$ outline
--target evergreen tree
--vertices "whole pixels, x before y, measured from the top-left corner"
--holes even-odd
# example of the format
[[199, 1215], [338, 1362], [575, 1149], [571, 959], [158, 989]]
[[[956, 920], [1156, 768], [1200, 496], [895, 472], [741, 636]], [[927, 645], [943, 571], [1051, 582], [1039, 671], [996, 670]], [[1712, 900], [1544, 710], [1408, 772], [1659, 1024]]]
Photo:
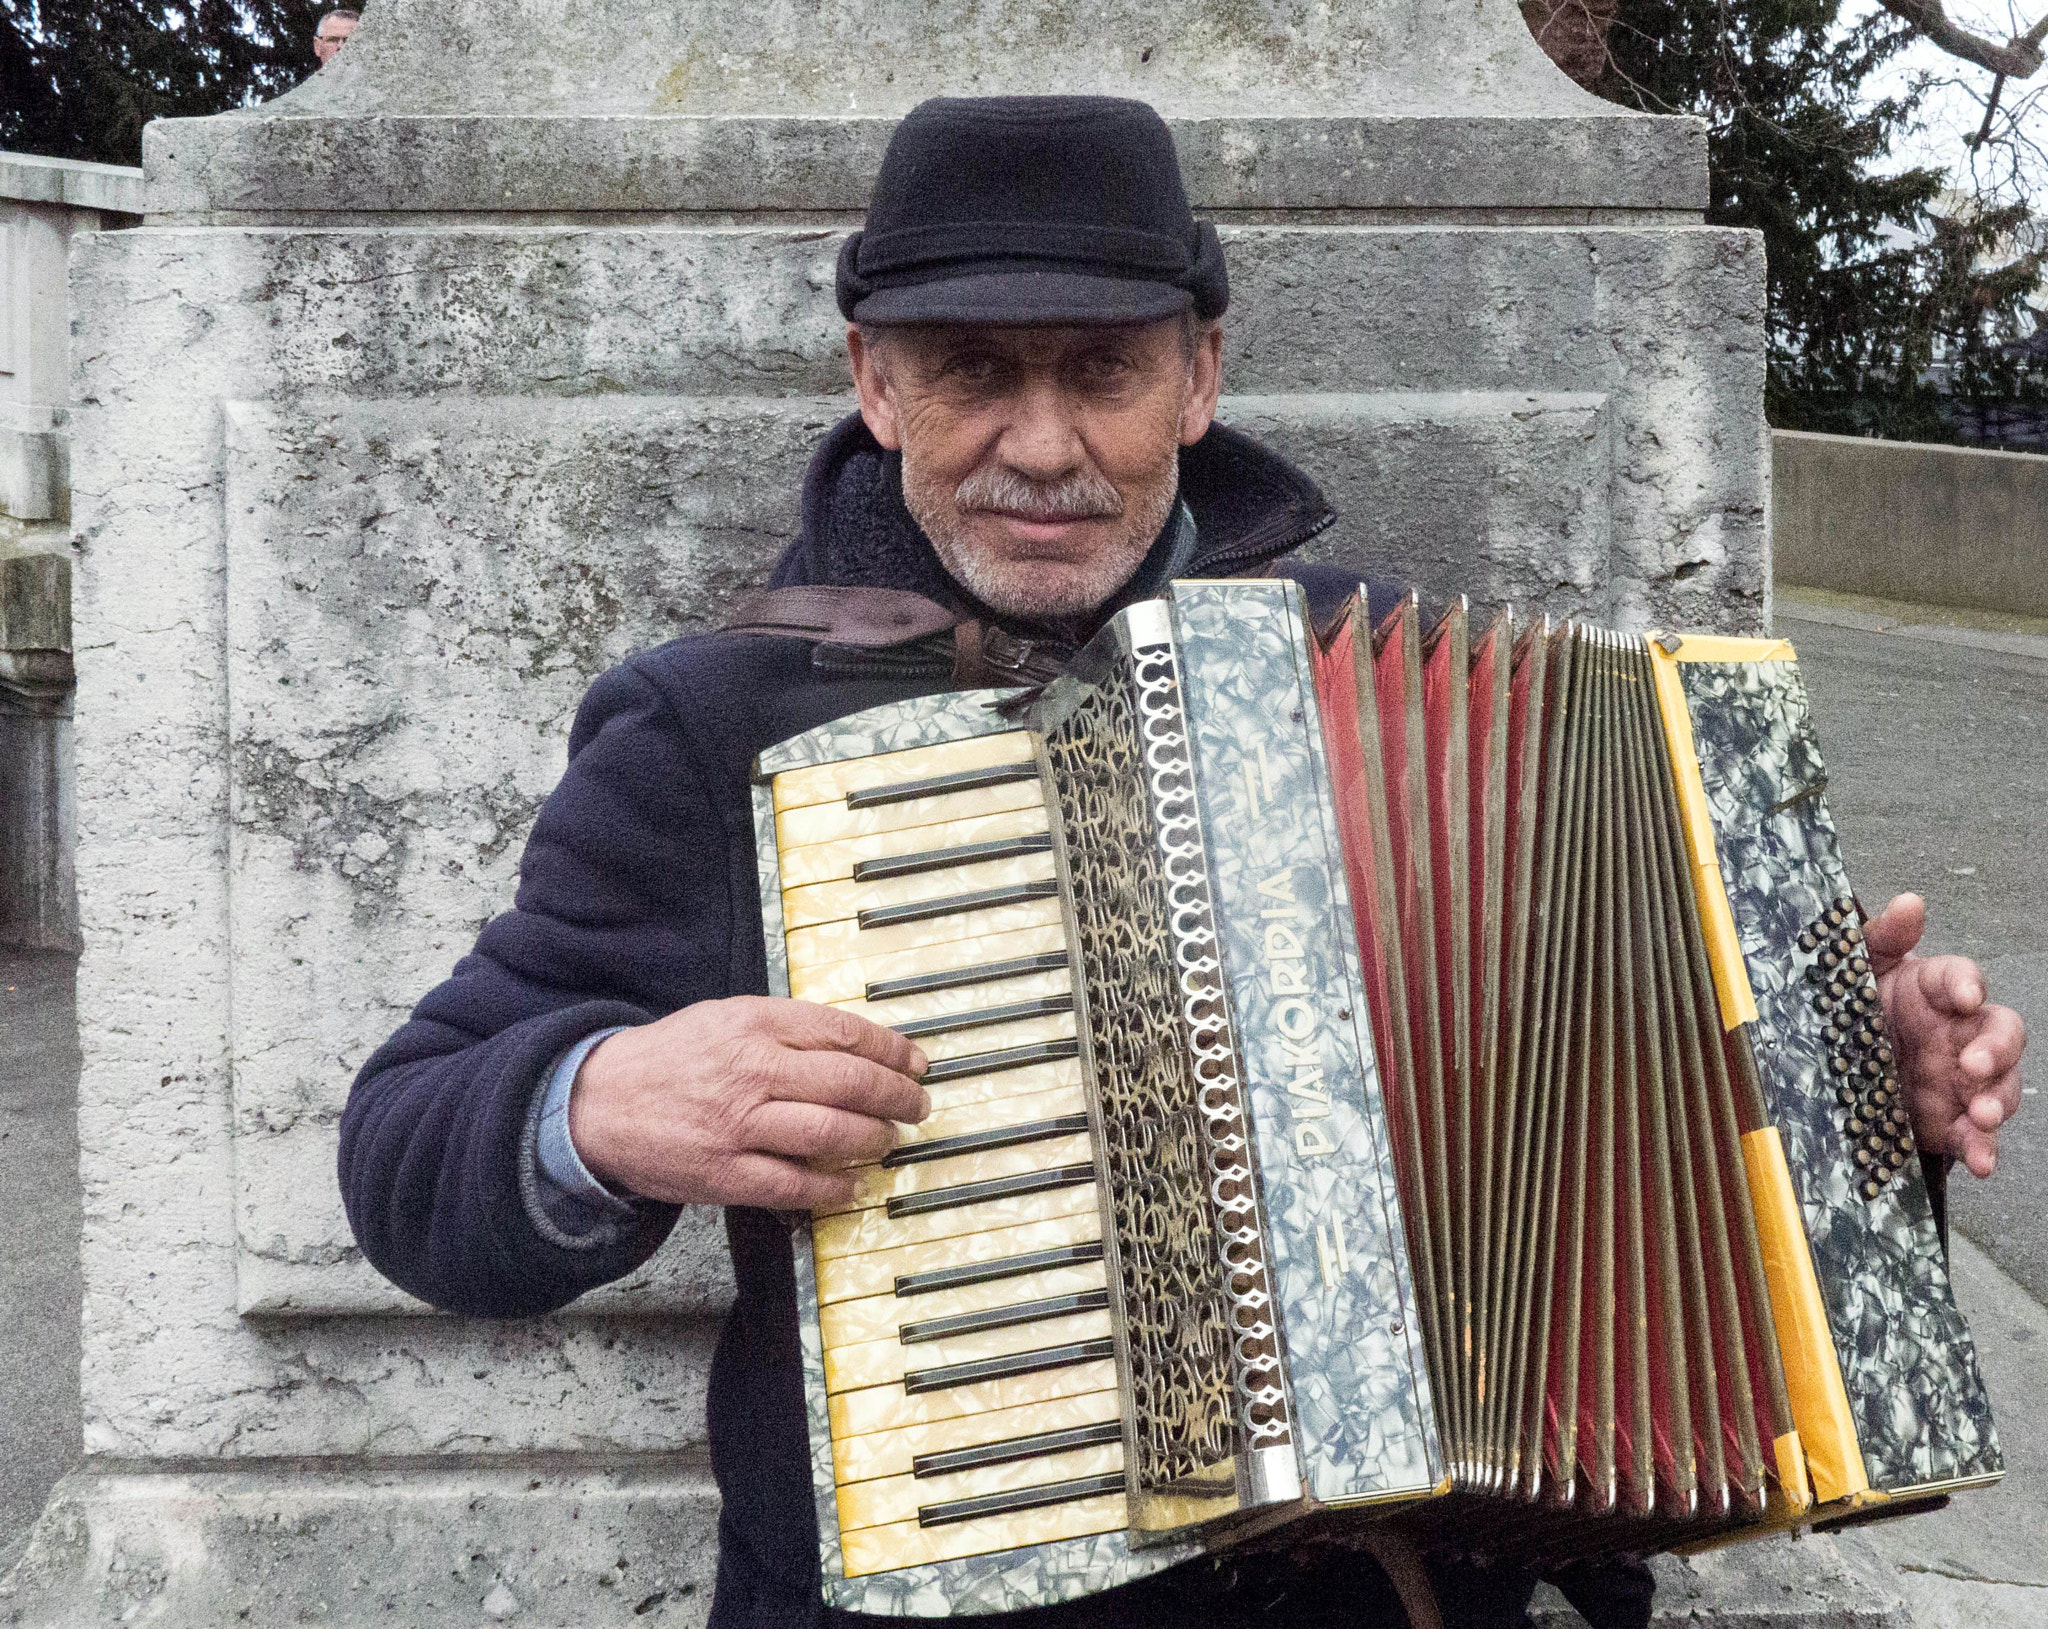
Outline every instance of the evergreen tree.
[[318, 16], [330, 7], [304, 0], [0, 0], [0, 149], [129, 165], [140, 164], [142, 127], [154, 118], [213, 114], [281, 94], [314, 71], [311, 43]]
[[[1943, 176], [1926, 168], [1884, 173], [1893, 136], [1916, 111], [1908, 99], [1867, 99], [1869, 76], [1913, 39], [1912, 31], [1884, 12], [1860, 22], [1845, 22], [1838, 0], [1524, 0], [1532, 30], [1575, 79], [1610, 100], [1649, 112], [1694, 114], [1709, 124], [1710, 223], [1760, 230], [1768, 261], [1768, 417], [1778, 427], [1927, 440], [1956, 439], [1951, 405], [2043, 400], [2038, 370], [2018, 354], [2032, 327], [2023, 302], [2042, 272], [2038, 255], [1987, 270], [1986, 254], [2024, 219], [2024, 207], [1941, 209]], [[1936, 387], [1929, 370], [1939, 360], [1947, 391]]]

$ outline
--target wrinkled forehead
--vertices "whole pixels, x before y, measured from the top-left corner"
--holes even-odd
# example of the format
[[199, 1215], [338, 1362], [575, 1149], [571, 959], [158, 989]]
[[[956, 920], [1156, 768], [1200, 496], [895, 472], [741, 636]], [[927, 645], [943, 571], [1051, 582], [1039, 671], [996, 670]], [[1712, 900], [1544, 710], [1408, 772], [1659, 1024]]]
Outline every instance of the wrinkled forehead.
[[1003, 356], [1019, 362], [1049, 362], [1091, 351], [1113, 349], [1145, 353], [1178, 349], [1184, 329], [1184, 319], [1177, 316], [1149, 323], [1081, 325], [926, 323], [865, 327], [864, 336], [916, 358], [936, 359], [967, 352]]

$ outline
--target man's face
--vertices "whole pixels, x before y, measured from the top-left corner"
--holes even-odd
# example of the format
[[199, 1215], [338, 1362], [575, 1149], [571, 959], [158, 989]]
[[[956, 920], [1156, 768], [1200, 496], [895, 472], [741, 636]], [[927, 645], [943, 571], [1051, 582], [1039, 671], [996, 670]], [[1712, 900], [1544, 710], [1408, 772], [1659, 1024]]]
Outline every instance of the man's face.
[[1071, 616], [1099, 608], [1130, 577], [1165, 524], [1177, 494], [1179, 447], [1201, 439], [1214, 415], [1220, 376], [1220, 329], [1197, 324], [1191, 357], [1182, 319], [1128, 327], [1020, 327], [920, 324], [847, 335], [864, 420], [882, 446], [902, 453], [905, 503], [954, 577], [998, 612], [1041, 618]]
[[323, 66], [337, 54], [354, 30], [356, 23], [354, 19], [331, 16], [319, 22], [314, 42], [314, 52], [319, 62]]

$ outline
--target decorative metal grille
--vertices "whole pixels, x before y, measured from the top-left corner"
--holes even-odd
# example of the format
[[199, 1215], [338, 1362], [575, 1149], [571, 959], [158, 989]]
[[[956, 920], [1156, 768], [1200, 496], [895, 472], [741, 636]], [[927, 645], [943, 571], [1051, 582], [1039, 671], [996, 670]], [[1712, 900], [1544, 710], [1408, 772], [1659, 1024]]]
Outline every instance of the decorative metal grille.
[[1247, 1447], [1286, 1443], [1289, 1433], [1234, 1048], [1223, 990], [1178, 687], [1168, 647], [1138, 649], [1131, 670], [1110, 676], [1046, 741], [1063, 822], [1119, 1256], [1140, 1486], [1164, 1492], [1236, 1452], [1241, 1429]]

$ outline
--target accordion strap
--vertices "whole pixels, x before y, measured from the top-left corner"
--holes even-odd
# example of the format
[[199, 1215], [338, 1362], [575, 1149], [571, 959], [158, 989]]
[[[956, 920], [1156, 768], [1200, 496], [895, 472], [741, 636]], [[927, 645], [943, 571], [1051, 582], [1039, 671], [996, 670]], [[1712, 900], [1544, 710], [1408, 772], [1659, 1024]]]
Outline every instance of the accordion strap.
[[961, 689], [1043, 684], [1057, 674], [1072, 652], [1065, 646], [1034, 643], [993, 624], [962, 614], [914, 592], [876, 587], [810, 585], [759, 591], [744, 598], [722, 632], [733, 635], [796, 638], [847, 650], [881, 650], [912, 644], [946, 633], [952, 634], [954, 679]]
[[[846, 650], [882, 650], [916, 643], [950, 631], [953, 638], [953, 681], [961, 688], [1036, 686], [1051, 681], [1074, 653], [1068, 645], [1024, 639], [995, 623], [973, 618], [912, 591], [868, 586], [804, 585], [757, 591], [743, 598], [722, 632], [733, 635], [796, 638]], [[1261, 562], [1238, 573], [1255, 578], [1277, 575], [1278, 562]]]
[[796, 638], [862, 649], [884, 648], [918, 640], [951, 629], [960, 621], [959, 615], [915, 592], [885, 588], [810, 585], [764, 590], [746, 596], [722, 631], [733, 634]]
[[1445, 1629], [1437, 1597], [1426, 1567], [1412, 1540], [1380, 1526], [1369, 1530], [1363, 1545], [1385, 1571], [1400, 1601], [1410, 1629]]

